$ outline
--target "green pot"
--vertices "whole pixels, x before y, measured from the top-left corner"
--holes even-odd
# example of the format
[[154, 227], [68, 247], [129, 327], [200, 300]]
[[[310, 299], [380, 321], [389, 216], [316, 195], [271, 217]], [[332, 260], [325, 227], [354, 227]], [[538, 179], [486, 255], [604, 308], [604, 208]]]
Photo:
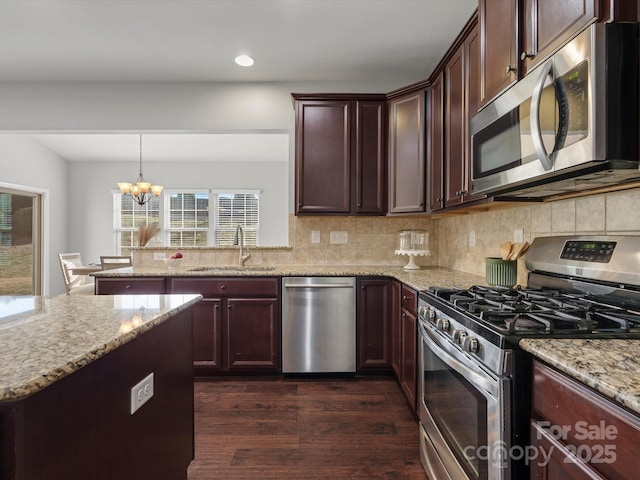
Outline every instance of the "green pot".
[[500, 286], [510, 288], [517, 284], [517, 260], [504, 260], [500, 258], [486, 258], [486, 280], [489, 285], [496, 286]]

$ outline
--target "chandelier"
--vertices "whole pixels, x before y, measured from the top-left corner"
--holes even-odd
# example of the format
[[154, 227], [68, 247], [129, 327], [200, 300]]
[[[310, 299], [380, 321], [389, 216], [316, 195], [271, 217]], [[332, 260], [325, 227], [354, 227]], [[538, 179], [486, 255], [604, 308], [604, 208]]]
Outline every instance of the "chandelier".
[[145, 180], [143, 176], [142, 163], [142, 135], [140, 135], [140, 147], [139, 174], [137, 180], [134, 184], [125, 182], [118, 182], [117, 184], [122, 194], [129, 195], [141, 206], [145, 205], [153, 196], [157, 197], [162, 193], [163, 186], [157, 185], [153, 185]]

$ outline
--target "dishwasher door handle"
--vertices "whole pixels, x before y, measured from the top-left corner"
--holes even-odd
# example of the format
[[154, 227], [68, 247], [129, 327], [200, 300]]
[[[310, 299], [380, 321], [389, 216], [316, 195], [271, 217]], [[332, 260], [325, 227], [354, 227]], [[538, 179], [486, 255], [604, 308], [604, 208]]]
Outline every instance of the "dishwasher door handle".
[[292, 288], [296, 289], [301, 288], [348, 288], [353, 289], [355, 285], [349, 284], [285, 284], [285, 288]]

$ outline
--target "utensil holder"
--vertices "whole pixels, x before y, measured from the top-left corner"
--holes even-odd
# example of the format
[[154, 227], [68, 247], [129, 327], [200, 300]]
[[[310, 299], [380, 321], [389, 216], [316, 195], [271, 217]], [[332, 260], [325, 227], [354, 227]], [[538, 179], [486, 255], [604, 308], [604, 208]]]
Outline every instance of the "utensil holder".
[[506, 260], [490, 257], [486, 259], [486, 280], [489, 285], [510, 288], [517, 284], [517, 260]]

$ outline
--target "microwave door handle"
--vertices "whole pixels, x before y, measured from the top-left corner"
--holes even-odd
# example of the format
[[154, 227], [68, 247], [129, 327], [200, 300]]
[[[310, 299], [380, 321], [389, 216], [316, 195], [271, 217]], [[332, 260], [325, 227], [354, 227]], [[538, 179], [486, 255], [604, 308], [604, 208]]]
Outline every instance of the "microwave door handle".
[[530, 122], [533, 145], [537, 155], [544, 169], [549, 171], [553, 166], [553, 161], [543, 145], [542, 132], [540, 122], [540, 106], [545, 80], [552, 73], [553, 61], [549, 60], [542, 68], [539, 76], [536, 82], [531, 100], [530, 115]]

